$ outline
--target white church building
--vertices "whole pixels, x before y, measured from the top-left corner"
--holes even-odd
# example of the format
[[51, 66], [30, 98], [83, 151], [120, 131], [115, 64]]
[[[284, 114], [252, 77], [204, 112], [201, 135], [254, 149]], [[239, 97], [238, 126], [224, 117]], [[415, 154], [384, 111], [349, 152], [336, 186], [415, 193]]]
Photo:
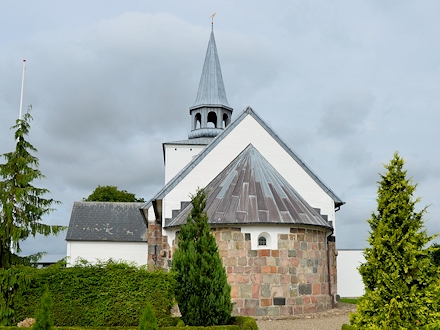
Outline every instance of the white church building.
[[75, 202], [66, 239], [68, 254], [71, 261], [82, 258], [92, 261], [107, 259], [133, 261], [139, 264], [150, 264], [169, 269], [176, 247], [176, 235], [191, 209], [190, 196], [199, 188], [206, 188], [208, 198], [206, 210], [227, 273], [236, 315], [267, 316], [281, 316], [320, 311], [332, 308], [337, 291], [336, 251], [334, 231], [337, 212], [344, 203], [283, 141], [251, 107], [246, 108], [232, 121], [233, 110], [227, 100], [213, 30], [210, 37], [195, 104], [190, 108], [190, 131], [187, 139], [163, 143], [165, 166], [165, 184], [147, 203], [121, 203]]

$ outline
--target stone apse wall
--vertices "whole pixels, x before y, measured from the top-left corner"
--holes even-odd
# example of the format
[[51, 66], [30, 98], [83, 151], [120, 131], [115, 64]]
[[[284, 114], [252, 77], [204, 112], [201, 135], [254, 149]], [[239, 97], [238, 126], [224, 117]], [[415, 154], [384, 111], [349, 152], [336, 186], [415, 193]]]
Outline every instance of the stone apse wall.
[[[325, 231], [301, 228], [290, 228], [290, 234], [278, 234], [278, 250], [262, 249], [252, 250], [250, 236], [241, 232], [239, 228], [214, 228], [214, 233], [231, 288], [231, 297], [234, 304], [233, 314], [245, 316], [282, 316], [317, 312], [332, 308], [332, 302], [337, 291], [336, 280], [336, 253], [334, 240], [327, 243]], [[149, 263], [168, 268], [169, 262], [172, 255], [167, 237], [161, 235], [160, 225], [155, 225], [149, 233], [149, 248], [150, 250], [150, 236], [156, 247], [149, 251]], [[176, 248], [175, 242], [172, 242], [173, 249]]]

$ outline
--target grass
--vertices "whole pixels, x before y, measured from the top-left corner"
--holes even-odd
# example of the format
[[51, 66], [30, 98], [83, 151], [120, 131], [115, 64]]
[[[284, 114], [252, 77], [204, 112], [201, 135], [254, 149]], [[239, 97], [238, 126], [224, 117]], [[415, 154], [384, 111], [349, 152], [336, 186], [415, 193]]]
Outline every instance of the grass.
[[356, 304], [358, 303], [358, 299], [354, 298], [341, 298], [340, 301], [341, 302], [343, 303]]

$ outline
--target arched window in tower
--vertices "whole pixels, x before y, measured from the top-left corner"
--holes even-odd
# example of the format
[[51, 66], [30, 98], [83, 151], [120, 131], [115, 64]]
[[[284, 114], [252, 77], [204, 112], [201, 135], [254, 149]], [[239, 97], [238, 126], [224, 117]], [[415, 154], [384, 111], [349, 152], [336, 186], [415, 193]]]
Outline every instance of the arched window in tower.
[[217, 116], [215, 112], [210, 112], [208, 113], [207, 126], [210, 127], [217, 128]]
[[225, 113], [224, 115], [223, 113], [223, 118], [222, 122], [223, 128], [226, 128], [229, 123], [229, 116]]
[[199, 113], [197, 113], [194, 118], [194, 129], [200, 129], [201, 127], [201, 114]]

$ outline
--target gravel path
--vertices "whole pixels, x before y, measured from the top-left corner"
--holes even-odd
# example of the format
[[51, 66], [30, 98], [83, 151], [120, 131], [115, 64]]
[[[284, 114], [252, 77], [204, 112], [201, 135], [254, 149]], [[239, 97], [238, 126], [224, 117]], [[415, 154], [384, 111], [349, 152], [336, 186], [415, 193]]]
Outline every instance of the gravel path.
[[355, 312], [354, 305], [348, 304], [342, 304], [340, 303], [338, 307], [332, 310], [319, 313], [297, 316], [293, 316], [289, 318], [279, 319], [271, 319], [265, 318], [257, 320], [259, 330], [341, 330], [342, 324], [346, 323], [349, 324], [349, 312]]

